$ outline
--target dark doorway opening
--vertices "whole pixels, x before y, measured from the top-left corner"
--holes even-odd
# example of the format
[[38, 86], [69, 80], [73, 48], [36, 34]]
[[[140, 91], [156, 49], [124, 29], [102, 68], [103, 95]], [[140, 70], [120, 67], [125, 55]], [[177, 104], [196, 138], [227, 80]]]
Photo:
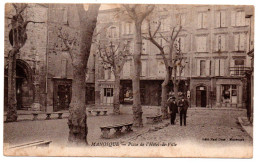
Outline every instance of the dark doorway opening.
[[196, 88], [196, 106], [199, 107], [206, 107], [207, 105], [207, 94], [206, 87], [204, 86], [199, 86], [197, 87]]

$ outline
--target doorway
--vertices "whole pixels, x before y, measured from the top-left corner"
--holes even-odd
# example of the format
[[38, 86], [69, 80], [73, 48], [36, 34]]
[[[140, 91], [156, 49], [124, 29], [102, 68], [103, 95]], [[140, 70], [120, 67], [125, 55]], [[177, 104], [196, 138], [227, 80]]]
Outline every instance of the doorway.
[[196, 87], [196, 107], [206, 107], [207, 105], [207, 94], [206, 87], [204, 86], [200, 86]]
[[72, 80], [68, 79], [55, 79], [54, 84], [54, 97], [53, 110], [54, 112], [64, 110], [68, 110], [71, 101], [72, 89]]

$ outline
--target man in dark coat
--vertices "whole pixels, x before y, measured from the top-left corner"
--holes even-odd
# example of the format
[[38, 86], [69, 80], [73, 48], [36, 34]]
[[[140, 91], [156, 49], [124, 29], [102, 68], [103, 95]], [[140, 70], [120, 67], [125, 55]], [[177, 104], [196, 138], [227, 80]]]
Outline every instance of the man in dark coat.
[[183, 96], [181, 100], [180, 100], [178, 105], [180, 110], [180, 126], [182, 126], [182, 118], [184, 121], [184, 126], [186, 126], [186, 116], [189, 105], [187, 100], [183, 99], [185, 98]]
[[178, 111], [178, 106], [176, 101], [174, 97], [170, 97], [169, 102], [169, 106], [171, 117], [171, 125], [174, 125], [175, 124], [176, 114]]

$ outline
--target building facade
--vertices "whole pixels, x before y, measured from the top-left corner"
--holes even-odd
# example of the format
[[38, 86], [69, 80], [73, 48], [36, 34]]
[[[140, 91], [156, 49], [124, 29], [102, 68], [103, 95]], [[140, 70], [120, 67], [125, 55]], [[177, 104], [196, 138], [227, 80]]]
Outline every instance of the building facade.
[[[155, 9], [156, 14], [152, 16], [155, 21], [159, 19], [161, 23], [160, 32], [164, 35], [169, 35], [172, 28], [180, 25], [183, 27], [178, 36], [179, 46], [184, 57], [184, 63], [185, 67], [178, 79], [181, 79], [179, 91], [182, 92], [188, 90], [190, 93], [190, 102], [192, 107], [245, 107], [246, 95], [245, 72], [249, 70], [251, 66], [251, 62], [246, 53], [249, 47], [249, 20], [245, 18], [248, 12], [252, 13], [254, 7], [250, 6], [220, 6], [202, 5], [198, 6], [194, 5], [175, 5], [171, 6], [161, 5]], [[161, 85], [164, 79], [165, 73], [165, 68], [163, 60], [159, 53], [159, 51], [150, 41], [143, 39], [143, 49], [141, 59], [142, 68], [140, 86], [142, 105], [160, 105], [161, 93]], [[133, 21], [124, 17], [116, 17], [117, 9], [99, 12], [97, 30], [107, 25], [108, 26], [100, 35], [99, 40], [122, 40], [127, 39], [131, 41], [131, 48], [133, 51], [133, 38], [134, 26]], [[110, 70], [105, 70], [100, 66], [98, 57], [96, 57], [96, 83], [95, 88], [96, 100], [96, 104], [102, 106], [111, 105], [113, 101], [113, 76]], [[121, 74], [121, 92], [120, 100], [122, 104], [132, 103], [132, 85], [131, 78], [133, 67], [131, 56], [130, 55], [125, 64]], [[147, 23], [145, 20], [142, 27], [143, 34], [147, 33]], [[162, 38], [158, 37], [158, 40], [163, 46], [167, 44]]]

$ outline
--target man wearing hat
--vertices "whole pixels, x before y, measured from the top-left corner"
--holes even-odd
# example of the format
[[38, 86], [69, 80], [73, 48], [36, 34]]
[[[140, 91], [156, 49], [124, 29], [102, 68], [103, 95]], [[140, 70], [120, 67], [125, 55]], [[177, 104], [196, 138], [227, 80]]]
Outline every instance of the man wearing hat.
[[182, 118], [184, 121], [184, 126], [186, 126], [186, 116], [189, 105], [187, 100], [183, 99], [185, 98], [183, 96], [179, 102], [179, 106], [180, 112], [179, 110], [180, 114], [180, 126], [182, 126]]
[[175, 124], [176, 114], [178, 111], [178, 107], [177, 103], [175, 99], [175, 97], [171, 97], [167, 100], [169, 101], [169, 106], [171, 117], [171, 125], [174, 125]]

